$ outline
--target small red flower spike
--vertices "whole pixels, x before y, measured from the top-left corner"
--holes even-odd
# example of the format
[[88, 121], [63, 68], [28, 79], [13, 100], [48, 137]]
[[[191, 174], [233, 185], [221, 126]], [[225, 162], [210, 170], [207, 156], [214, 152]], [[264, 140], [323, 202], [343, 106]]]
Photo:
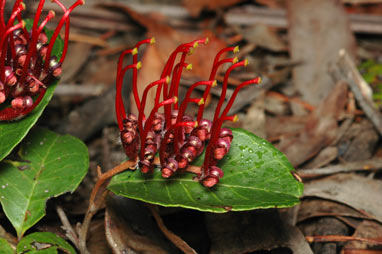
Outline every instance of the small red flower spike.
[[[118, 63], [116, 87], [116, 111], [118, 123], [121, 133], [121, 138], [126, 154], [129, 158], [137, 161], [143, 173], [153, 172], [154, 168], [154, 158], [158, 151], [162, 176], [167, 179], [177, 172], [185, 169], [197, 157], [201, 154], [207, 144], [205, 159], [199, 179], [204, 186], [211, 187], [217, 184], [224, 174], [221, 168], [217, 166], [219, 161], [228, 153], [233, 139], [232, 130], [222, 127], [223, 121], [238, 121], [237, 115], [227, 116], [240, 89], [250, 84], [258, 84], [262, 80], [258, 78], [243, 82], [236, 88], [221, 114], [222, 107], [226, 96], [229, 74], [234, 69], [248, 64], [247, 60], [239, 62], [236, 57], [220, 59], [223, 54], [230, 51], [234, 53], [238, 52], [238, 47], [229, 47], [219, 51], [215, 57], [209, 80], [197, 82], [190, 87], [181, 103], [177, 102], [179, 85], [183, 69], [191, 70], [192, 65], [185, 62], [187, 55], [191, 54], [200, 43], [207, 44], [209, 39], [205, 38], [180, 45], [170, 56], [165, 65], [159, 80], [153, 82], [146, 87], [140, 99], [137, 92], [137, 74], [142, 64], [137, 61], [140, 46], [144, 44], [152, 44], [155, 39], [147, 39], [140, 42], [132, 49], [127, 50], [122, 53]], [[232, 63], [225, 74], [220, 98], [215, 113], [213, 122], [203, 118], [204, 105], [211, 88], [217, 85], [215, 78], [220, 66], [227, 63]], [[123, 77], [128, 70], [133, 70], [133, 89], [134, 99], [139, 112], [138, 117], [132, 114], [126, 115], [121, 93]], [[154, 101], [154, 107], [147, 118], [144, 113], [146, 105], [147, 95], [150, 89], [157, 89]], [[197, 103], [199, 107], [196, 119], [186, 113], [188, 103]], [[206, 86], [202, 98], [191, 98], [192, 91], [198, 86]], [[133, 63], [123, 67], [123, 59], [126, 54], [133, 54]], [[164, 113], [158, 113], [159, 107], [164, 107]], [[178, 63], [174, 62], [179, 59]]]
[[[55, 15], [55, 11], [49, 11], [46, 17], [41, 18], [41, 14], [44, 6], [45, 0], [40, 0], [36, 12], [30, 32], [25, 27], [25, 22], [21, 19], [21, 14], [25, 7], [23, 0], [16, 0], [13, 7], [11, 15], [6, 23], [4, 16], [5, 0], [0, 0], [0, 104], [9, 102], [10, 106], [3, 108], [0, 112], [0, 121], [8, 121], [17, 119], [26, 115], [30, 112], [40, 103], [44, 96], [47, 88], [52, 82], [60, 78], [62, 70], [61, 66], [65, 58], [67, 51], [69, 31], [69, 15], [77, 6], [85, 4], [83, 0], [76, 0], [68, 9], [58, 0], [51, 0], [55, 3], [62, 9], [64, 13], [55, 29], [49, 42], [44, 30], [46, 25]], [[65, 33], [63, 50], [60, 59], [52, 55], [52, 51], [58, 36], [65, 24]]]

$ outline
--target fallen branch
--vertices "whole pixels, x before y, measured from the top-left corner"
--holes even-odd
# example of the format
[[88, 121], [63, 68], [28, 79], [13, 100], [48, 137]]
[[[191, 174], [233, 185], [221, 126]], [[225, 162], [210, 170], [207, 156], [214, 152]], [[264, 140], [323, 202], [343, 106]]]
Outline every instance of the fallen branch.
[[351, 236], [333, 235], [324, 235], [320, 236], [306, 236], [305, 238], [309, 243], [316, 242], [341, 242], [356, 241], [360, 241], [374, 244], [381, 245], [382, 245], [382, 239], [378, 238], [364, 238]]
[[382, 158], [374, 158], [376, 159], [372, 159], [364, 161], [360, 161], [350, 162], [333, 166], [323, 167], [325, 168], [309, 169], [300, 169], [297, 171], [299, 175], [303, 178], [307, 178], [312, 177], [323, 175], [328, 175], [345, 172], [360, 171], [358, 170], [366, 171], [377, 170], [382, 169]]
[[365, 113], [373, 124], [381, 136], [382, 134], [382, 115], [375, 107], [370, 97], [371, 89], [361, 76], [352, 60], [345, 50], [341, 49], [339, 53], [339, 59], [337, 63], [337, 67], [338, 71], [333, 73], [336, 79], [343, 80], [348, 83], [354, 95], [360, 106]]

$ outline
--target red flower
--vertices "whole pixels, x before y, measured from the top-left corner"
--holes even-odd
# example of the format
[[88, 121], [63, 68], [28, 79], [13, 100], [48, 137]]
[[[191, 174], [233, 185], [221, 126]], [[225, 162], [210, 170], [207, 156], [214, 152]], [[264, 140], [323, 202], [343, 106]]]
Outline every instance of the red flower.
[[[160, 79], [148, 85], [140, 99], [137, 90], [137, 74], [141, 66], [137, 56], [139, 48], [142, 44], [151, 44], [155, 42], [154, 38], [141, 41], [132, 49], [124, 51], [119, 58], [117, 73], [116, 90], [116, 113], [123, 146], [127, 156], [131, 159], [138, 160], [142, 172], [147, 173], [153, 171], [155, 154], [159, 152], [160, 165], [163, 177], [167, 178], [172, 176], [176, 171], [185, 169], [195, 158], [201, 154], [206, 146], [206, 154], [199, 179], [206, 187], [211, 187], [218, 183], [220, 178], [223, 177], [223, 171], [217, 167], [218, 162], [228, 153], [233, 138], [231, 129], [221, 128], [224, 121], [237, 121], [237, 115], [228, 116], [229, 111], [240, 89], [250, 84], [257, 84], [261, 82], [260, 77], [246, 81], [237, 86], [223, 111], [222, 108], [226, 95], [229, 74], [234, 69], [248, 64], [247, 60], [238, 62], [237, 58], [220, 59], [223, 53], [231, 51], [235, 53], [239, 47], [230, 47], [220, 50], [215, 57], [209, 80], [197, 82], [189, 88], [184, 99], [180, 104], [178, 100], [178, 92], [179, 82], [184, 68], [191, 69], [191, 65], [185, 62], [187, 54], [192, 53], [199, 43], [208, 44], [208, 38], [198, 40], [178, 46], [170, 56], [164, 67]], [[213, 121], [203, 119], [204, 105], [211, 88], [217, 85], [215, 77], [219, 67], [226, 63], [233, 63], [225, 73], [221, 95], [215, 113]], [[130, 68], [133, 72], [132, 88], [135, 102], [139, 112], [138, 117], [133, 114], [126, 114], [121, 94], [124, 75]], [[155, 87], [156, 89], [155, 104], [149, 116], [145, 116], [144, 112], [148, 91]], [[185, 114], [188, 103], [196, 103], [200, 106], [196, 118]], [[198, 86], [206, 86], [202, 98], [191, 98], [192, 90]], [[123, 67], [123, 59], [126, 54], [132, 54], [134, 63]], [[164, 107], [164, 113], [158, 113], [160, 107]], [[176, 65], [175, 62], [180, 53], [180, 60]], [[162, 93], [163, 101], [159, 101]]]
[[[45, 25], [56, 15], [53, 11], [49, 11], [46, 17], [40, 20], [45, 0], [40, 0], [33, 22], [33, 25], [30, 32], [25, 27], [25, 23], [22, 19], [21, 14], [25, 7], [23, 0], [16, 0], [13, 7], [12, 13], [7, 23], [5, 22], [4, 11], [6, 0], [0, 0], [0, 30], [1, 34], [0, 39], [0, 105], [8, 101], [12, 105], [0, 111], [0, 121], [11, 120], [22, 117], [30, 112], [39, 104], [43, 97], [48, 86], [55, 80], [60, 78], [61, 72], [61, 66], [65, 58], [68, 44], [69, 28], [69, 14], [79, 5], [84, 4], [84, 0], [78, 0], [71, 6], [67, 8], [58, 0], [53, 0], [64, 12], [49, 42], [44, 30]], [[65, 34], [63, 50], [60, 59], [52, 55], [52, 50], [60, 31], [65, 24]], [[32, 100], [35, 95], [36, 99]]]

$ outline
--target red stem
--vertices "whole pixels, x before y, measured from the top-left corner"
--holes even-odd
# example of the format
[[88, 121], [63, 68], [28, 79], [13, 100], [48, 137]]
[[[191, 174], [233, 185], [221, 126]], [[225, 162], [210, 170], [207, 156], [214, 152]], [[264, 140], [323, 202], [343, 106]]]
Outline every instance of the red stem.
[[217, 106], [215, 110], [215, 112], [213, 122], [214, 122], [218, 119], [222, 105], [223, 105], [226, 96], [226, 92], [228, 84], [228, 78], [232, 70], [233, 70], [238, 67], [242, 66], [246, 66], [248, 64], [248, 60], [244, 60], [230, 66], [225, 74], [223, 83], [221, 95]]
[[[216, 62], [212, 68], [209, 80], [214, 80], [218, 69], [222, 64], [229, 63], [237, 63], [238, 60], [235, 56], [234, 58], [230, 58], [221, 60]], [[198, 109], [197, 121], [200, 121], [202, 119], [204, 111], [205, 106], [204, 104]], [[203, 98], [205, 102], [206, 101], [210, 91], [211, 87], [207, 87], [203, 94]], [[216, 61], [216, 58], [215, 59]]]
[[5, 27], [4, 13], [5, 5], [6, 1], [4, 0], [0, 0], [0, 32], [2, 33], [4, 31]]
[[[66, 22], [65, 23], [65, 37], [64, 41], [67, 41], [66, 37], [67, 38], [69, 38], [70, 19], [69, 17], [68, 17]], [[63, 63], [65, 59], [66, 53], [67, 53], [68, 43], [64, 43], [64, 47], [62, 53], [62, 55], [59, 61], [61, 63]], [[67, 11], [66, 7], [58, 0], [51, 0], [54, 2], [65, 12]]]
[[[189, 102], [195, 102], [199, 104], [200, 105], [204, 104], [204, 100], [203, 98], [195, 100], [191, 99], [190, 98], [192, 91], [198, 86], [204, 85], [209, 87], [214, 86], [216, 86], [216, 81], [200, 81], [195, 83], [191, 86], [188, 89], [184, 99], [182, 102], [177, 116], [176, 123], [178, 123], [182, 121], [184, 114], [185, 111]], [[179, 130], [175, 131], [174, 143], [175, 153], [179, 151], [181, 139], [181, 134]]]
[[[137, 69], [133, 70], [133, 76], [132, 80], [133, 84], [132, 88], [135, 102], [138, 110], [141, 108], [140, 103], [137, 86]], [[155, 39], [153, 38], [148, 38], [137, 43], [135, 47], [137, 50], [136, 49], [136, 54], [133, 53], [133, 63], [137, 63], [138, 61], [138, 50], [141, 45], [150, 43], [151, 44], [155, 43]]]
[[19, 83], [23, 84], [27, 75], [30, 63], [36, 51], [36, 46], [39, 34], [41, 33], [44, 27], [50, 19], [52, 19], [55, 15], [54, 11], [50, 11], [47, 16], [40, 25], [37, 30], [33, 30], [32, 35], [31, 41], [28, 46], [28, 51], [23, 68]]
[[[45, 59], [46, 59], [44, 67], [45, 72], [47, 73], [49, 68], [49, 64], [52, 50], [56, 40], [62, 27], [67, 20], [70, 14], [77, 6], [82, 5], [84, 4], [84, 0], [77, 0], [73, 5], [68, 8], [60, 20], [60, 21], [55, 30], [50, 40], [47, 51]], [[68, 44], [68, 40], [69, 38], [65, 36], [64, 45], [65, 48], [65, 44]], [[61, 58], [64, 57], [65, 59], [65, 55], [63, 54], [62, 53]]]
[[126, 117], [125, 107], [123, 101], [122, 96], [122, 92], [123, 78], [127, 70], [132, 69], [140, 68], [140, 62], [136, 63], [138, 64], [132, 64], [125, 67], [120, 71], [117, 77], [116, 82], [116, 94], [115, 107], [117, 119], [120, 131], [121, 130], [123, 129], [123, 121]]
[[[181, 62], [176, 65], [174, 69], [173, 74], [172, 80], [169, 93], [167, 94], [170, 96], [177, 96], [178, 98], [178, 92], [179, 84], [183, 68], [187, 68], [188, 69], [192, 68], [192, 66], [191, 64], [187, 64], [181, 61]], [[178, 110], [178, 103], [177, 103], [175, 104], [174, 105], [174, 109]]]
[[144, 111], [147, 98], [147, 95], [150, 89], [155, 86], [158, 86], [156, 92], [155, 102], [154, 107], [159, 104], [160, 94], [162, 87], [163, 84], [167, 82], [169, 82], [169, 78], [165, 78], [163, 79], [158, 80], [154, 82], [153, 82], [146, 87], [143, 93], [142, 99], [141, 103], [142, 102], [140, 109], [139, 107], [138, 121], [139, 133], [142, 134], [143, 134], [144, 130], [143, 126], [143, 122], [145, 119]]
[[177, 102], [177, 97], [173, 97], [169, 99], [164, 101], [154, 106], [154, 108], [149, 116], [149, 117], [145, 123], [145, 126], [142, 134], [141, 135], [141, 142], [140, 159], [143, 160], [144, 158], [144, 153], [145, 141], [148, 133], [152, 126], [152, 123], [154, 119], [155, 114], [158, 110], [161, 107], [165, 105], [172, 104]]
[[212, 148], [215, 144], [217, 140], [219, 135], [219, 131], [224, 121], [229, 120], [235, 120], [235, 116], [229, 117], [227, 115], [239, 91], [244, 87], [251, 84], [258, 84], [261, 82], [261, 78], [257, 76], [257, 78], [243, 82], [238, 86], [235, 89], [220, 118], [215, 121], [214, 119], [214, 121], [211, 130], [211, 137], [208, 145], [207, 145], [205, 158], [204, 162], [203, 167], [204, 176], [208, 175], [209, 165], [211, 157]]
[[7, 45], [4, 44], [6, 39], [9, 35], [11, 33], [15, 30], [25, 26], [25, 23], [23, 22], [21, 23], [19, 23], [14, 26], [13, 26], [6, 30], [6, 31], [2, 36], [0, 42], [0, 49], [2, 49], [0, 63], [0, 73], [2, 82], [5, 84], [5, 58], [7, 53], [6, 48]]
[[163, 167], [165, 160], [165, 153], [166, 149], [167, 141], [170, 135], [176, 128], [183, 127], [192, 127], [196, 128], [198, 124], [198, 122], [194, 121], [192, 122], [180, 122], [173, 125], [167, 130], [161, 142], [159, 154], [160, 156], [160, 163]]

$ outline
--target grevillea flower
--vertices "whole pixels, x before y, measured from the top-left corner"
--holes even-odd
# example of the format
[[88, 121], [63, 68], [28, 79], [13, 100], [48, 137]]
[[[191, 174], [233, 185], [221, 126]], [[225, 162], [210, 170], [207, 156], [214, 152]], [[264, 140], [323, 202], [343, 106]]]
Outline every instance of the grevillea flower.
[[[49, 41], [44, 29], [46, 25], [55, 15], [54, 11], [49, 11], [45, 17], [41, 17], [45, 1], [41, 0], [39, 2], [30, 32], [25, 27], [25, 23], [21, 15], [25, 7], [23, 0], [16, 0], [13, 6], [12, 12], [7, 22], [5, 20], [4, 11], [6, 0], [0, 0], [0, 107], [3, 108], [0, 112], [0, 121], [7, 121], [16, 119], [24, 116], [33, 110], [41, 101], [45, 94], [47, 87], [60, 77], [61, 73], [61, 66], [65, 58], [67, 51], [69, 31], [69, 14], [78, 6], [84, 4], [84, 0], [78, 0], [67, 9], [59, 0], [51, 0], [55, 3], [63, 10], [63, 14]], [[65, 25], [65, 34], [63, 50], [60, 58], [51, 54], [61, 30]], [[10, 106], [5, 108], [1, 105], [9, 102]]]
[[[190, 86], [182, 102], [178, 102], [178, 91], [180, 79], [184, 69], [192, 70], [192, 65], [185, 62], [187, 55], [192, 53], [199, 44], [208, 44], [208, 38], [197, 40], [178, 46], [170, 56], [164, 67], [161, 75], [158, 80], [153, 82], [146, 87], [141, 98], [139, 98], [137, 87], [137, 74], [142, 65], [138, 60], [138, 49], [144, 44], [152, 44], [156, 41], [152, 38], [137, 43], [135, 47], [124, 51], [119, 58], [116, 82], [116, 97], [115, 106], [122, 144], [127, 156], [131, 159], [136, 160], [144, 173], [152, 172], [155, 166], [160, 166], [163, 177], [168, 178], [178, 171], [184, 171], [192, 161], [206, 149], [205, 159], [200, 173], [198, 177], [205, 187], [211, 187], [218, 183], [224, 172], [218, 167], [218, 163], [229, 151], [233, 139], [232, 130], [222, 127], [223, 121], [238, 121], [237, 115], [227, 115], [240, 89], [251, 84], [257, 84], [262, 81], [259, 77], [246, 81], [237, 86], [224, 109], [222, 107], [225, 100], [228, 83], [228, 77], [233, 70], [248, 64], [248, 60], [238, 61], [237, 57], [220, 59], [225, 52], [238, 52], [238, 47], [230, 47], [220, 50], [215, 57], [210, 75], [209, 80], [197, 82]], [[203, 119], [204, 105], [211, 88], [217, 85], [215, 77], [220, 66], [227, 63], [231, 63], [225, 74], [222, 86], [222, 92], [215, 112], [213, 121]], [[129, 70], [133, 72], [132, 89], [135, 102], [139, 112], [138, 116], [126, 113], [121, 93], [124, 75]], [[148, 116], [144, 114], [148, 91], [155, 88], [155, 97], [154, 107]], [[189, 103], [196, 103], [199, 107], [197, 116], [195, 117], [186, 114], [186, 109]], [[205, 90], [201, 98], [191, 98], [192, 91], [199, 86], [204, 86]], [[128, 54], [132, 54], [133, 63], [125, 66], [123, 64], [124, 57]], [[160, 165], [155, 165], [154, 159], [158, 152]], [[164, 113], [158, 112], [162, 107]]]

